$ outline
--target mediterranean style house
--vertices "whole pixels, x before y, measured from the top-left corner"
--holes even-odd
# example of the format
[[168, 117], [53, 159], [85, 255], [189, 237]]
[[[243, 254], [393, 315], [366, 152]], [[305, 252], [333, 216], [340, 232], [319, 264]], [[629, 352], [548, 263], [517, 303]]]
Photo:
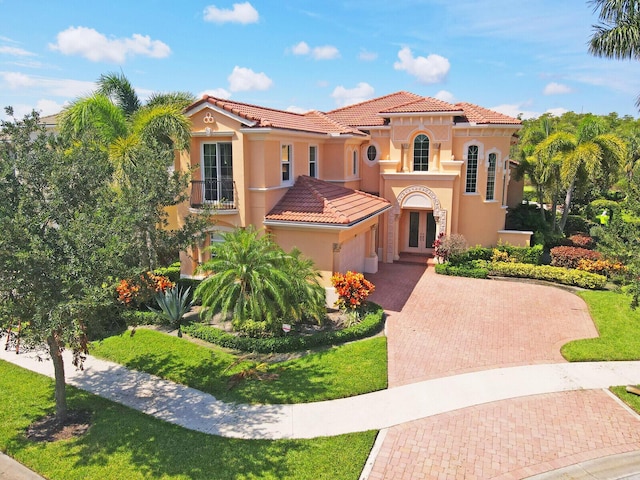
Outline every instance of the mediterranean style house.
[[522, 185], [511, 180], [510, 146], [522, 124], [519, 120], [470, 103], [451, 103], [402, 91], [328, 112], [312, 111], [300, 114], [206, 96], [189, 106], [186, 113], [192, 122], [191, 149], [177, 160], [176, 168], [193, 169], [190, 199], [177, 207], [178, 226], [188, 214], [200, 212], [207, 206], [214, 208], [215, 221], [204, 242], [181, 255], [181, 274], [189, 277], [206, 257], [206, 245], [220, 240], [220, 233], [251, 225], [269, 232], [286, 252], [296, 247], [315, 262], [328, 288], [333, 272], [356, 271], [375, 274], [379, 261], [393, 263], [404, 253], [430, 254], [438, 234], [462, 233], [469, 245], [528, 244], [529, 234], [504, 230], [506, 207], [522, 201]]

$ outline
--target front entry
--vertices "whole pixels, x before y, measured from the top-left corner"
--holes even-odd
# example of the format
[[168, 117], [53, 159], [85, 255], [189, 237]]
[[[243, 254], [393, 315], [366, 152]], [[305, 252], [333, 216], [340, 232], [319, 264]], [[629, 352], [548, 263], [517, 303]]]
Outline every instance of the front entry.
[[431, 253], [436, 236], [436, 224], [432, 210], [427, 211], [423, 210], [410, 210], [405, 212], [405, 230], [406, 234], [405, 247], [405, 251], [413, 253]]

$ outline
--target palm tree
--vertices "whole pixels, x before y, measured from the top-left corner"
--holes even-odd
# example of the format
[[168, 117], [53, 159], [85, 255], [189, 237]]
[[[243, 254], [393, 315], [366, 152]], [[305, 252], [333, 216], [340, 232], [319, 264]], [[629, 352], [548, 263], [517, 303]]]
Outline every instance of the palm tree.
[[[594, 26], [594, 33], [589, 44], [589, 52], [596, 56], [619, 59], [640, 59], [640, 3], [636, 0], [593, 0], [589, 2], [594, 6], [594, 11], [600, 10], [599, 16], [600, 24]], [[640, 109], [640, 95], [636, 101], [636, 106]]]
[[157, 143], [172, 149], [187, 150], [190, 142], [190, 123], [183, 111], [194, 99], [193, 95], [183, 92], [174, 92], [152, 95], [145, 105], [141, 102], [129, 80], [122, 74], [110, 73], [101, 75], [97, 83], [99, 88], [92, 95], [80, 98], [63, 110], [60, 120], [62, 134], [78, 140], [91, 133], [109, 152], [110, 157], [119, 169], [122, 177], [122, 164], [134, 162], [137, 146]]
[[604, 133], [604, 125], [601, 121], [593, 117], [587, 117], [580, 124], [576, 133], [560, 132], [554, 133], [536, 147], [535, 154], [544, 158], [552, 158], [559, 162], [560, 168], [560, 178], [566, 190], [563, 213], [559, 226], [560, 231], [564, 231], [577, 179], [582, 176], [590, 180], [601, 179], [611, 179], [618, 172], [626, 157], [626, 143], [616, 135]]
[[224, 316], [231, 314], [236, 322], [241, 325], [248, 320], [265, 323], [272, 332], [279, 330], [281, 324], [299, 320], [304, 316], [306, 310], [316, 315], [321, 304], [324, 308], [324, 290], [318, 283], [318, 274], [311, 261], [301, 259], [298, 251], [288, 255], [267, 235], [261, 235], [253, 227], [223, 234], [224, 241], [211, 246], [212, 258], [201, 266], [200, 271], [213, 272], [196, 288], [195, 297], [201, 299], [203, 307], [202, 316], [206, 319], [210, 319], [219, 312]]

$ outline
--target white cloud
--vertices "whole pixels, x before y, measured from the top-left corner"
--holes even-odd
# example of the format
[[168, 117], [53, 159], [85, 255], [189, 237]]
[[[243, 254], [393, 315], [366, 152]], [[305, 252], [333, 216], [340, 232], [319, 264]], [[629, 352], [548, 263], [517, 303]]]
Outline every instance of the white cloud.
[[294, 113], [298, 113], [303, 114], [309, 111], [309, 109], [304, 109], [306, 108], [299, 107], [292, 105], [288, 107], [287, 106], [286, 111]]
[[375, 52], [370, 52], [366, 50], [361, 50], [358, 56], [359, 60], [364, 61], [373, 61], [377, 59], [379, 55]]
[[216, 89], [206, 90], [201, 92], [198, 94], [198, 98], [202, 97], [206, 95], [207, 95], [223, 99], [227, 99], [231, 97], [232, 93], [223, 88], [218, 88]]
[[248, 2], [242, 3], [234, 3], [232, 9], [222, 9], [218, 8], [214, 5], [207, 6], [204, 11], [204, 19], [207, 21], [219, 24], [228, 23], [237, 23], [244, 24], [257, 23], [259, 19], [259, 12]]
[[373, 97], [374, 92], [374, 88], [366, 82], [359, 82], [355, 88], [347, 89], [343, 86], [339, 86], [335, 88], [331, 95], [331, 97], [335, 99], [338, 106], [344, 106], [364, 101]]
[[4, 54], [14, 56], [35, 56], [35, 54], [21, 48], [16, 47], [4, 46], [0, 46], [0, 54]]
[[302, 41], [292, 47], [292, 53], [295, 55], [305, 55], [309, 54], [310, 50], [309, 46], [306, 42]]
[[543, 94], [546, 95], [555, 95], [572, 93], [573, 91], [569, 86], [555, 82], [551, 82], [544, 87]]
[[547, 110], [545, 113], [548, 113], [554, 116], [559, 117], [568, 112], [568, 111], [570, 111], [565, 108], [559, 107], [555, 108], [552, 108]]
[[[38, 111], [41, 117], [59, 113], [69, 102], [59, 103], [52, 100], [42, 99], [37, 101], [35, 105], [19, 104], [12, 105], [14, 112], [14, 117], [19, 119], [30, 113], [34, 110]], [[8, 118], [2, 111], [0, 118]]]
[[129, 57], [137, 55], [147, 56], [153, 58], [165, 58], [171, 53], [170, 47], [161, 41], [152, 39], [148, 36], [134, 34], [129, 38], [110, 38], [92, 28], [82, 27], [70, 27], [58, 33], [56, 43], [49, 44], [49, 48], [67, 55], [79, 55], [95, 62], [104, 61], [115, 63], [123, 63]]
[[539, 117], [541, 114], [538, 112], [527, 110], [522, 107], [529, 107], [533, 102], [529, 101], [513, 104], [504, 104], [492, 107], [490, 109], [503, 114], [516, 118], [519, 116], [523, 119], [527, 119]]
[[255, 90], [267, 90], [273, 85], [273, 81], [263, 72], [257, 73], [248, 68], [235, 66], [228, 78], [229, 84], [229, 88], [231, 92]]
[[82, 81], [69, 79], [59, 79], [37, 76], [28, 75], [18, 72], [0, 72], [0, 78], [3, 82], [4, 86], [12, 90], [18, 90], [27, 91], [32, 90], [37, 91], [40, 96], [44, 94], [58, 97], [73, 98], [89, 94], [96, 88], [96, 84], [93, 82]]
[[452, 93], [445, 90], [439, 90], [441, 91], [437, 92], [434, 98], [450, 103], [455, 103], [456, 101], [455, 97]]
[[291, 48], [291, 52], [295, 55], [310, 55], [316, 60], [328, 60], [338, 58], [340, 54], [339, 50], [334, 46], [331, 45], [319, 46], [312, 48], [304, 41], [302, 41], [292, 47]]
[[404, 47], [398, 53], [399, 62], [394, 63], [395, 70], [403, 70], [417, 78], [420, 83], [427, 84], [431, 84], [441, 82], [446, 76], [451, 68], [448, 59], [436, 54], [431, 54], [427, 57], [418, 56], [414, 57], [411, 51], [408, 47]]
[[339, 51], [336, 47], [329, 45], [324, 45], [326, 46], [321, 46], [313, 48], [312, 55], [314, 59], [319, 60], [328, 60], [338, 58], [340, 55]]

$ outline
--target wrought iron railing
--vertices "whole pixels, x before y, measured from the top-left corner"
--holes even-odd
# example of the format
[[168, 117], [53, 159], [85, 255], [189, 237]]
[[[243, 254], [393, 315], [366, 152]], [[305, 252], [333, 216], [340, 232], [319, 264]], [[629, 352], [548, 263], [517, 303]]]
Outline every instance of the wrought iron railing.
[[235, 183], [233, 180], [201, 180], [191, 182], [191, 190], [190, 205], [194, 208], [199, 208], [205, 206], [211, 206], [221, 210], [237, 209], [236, 201], [237, 195]]

